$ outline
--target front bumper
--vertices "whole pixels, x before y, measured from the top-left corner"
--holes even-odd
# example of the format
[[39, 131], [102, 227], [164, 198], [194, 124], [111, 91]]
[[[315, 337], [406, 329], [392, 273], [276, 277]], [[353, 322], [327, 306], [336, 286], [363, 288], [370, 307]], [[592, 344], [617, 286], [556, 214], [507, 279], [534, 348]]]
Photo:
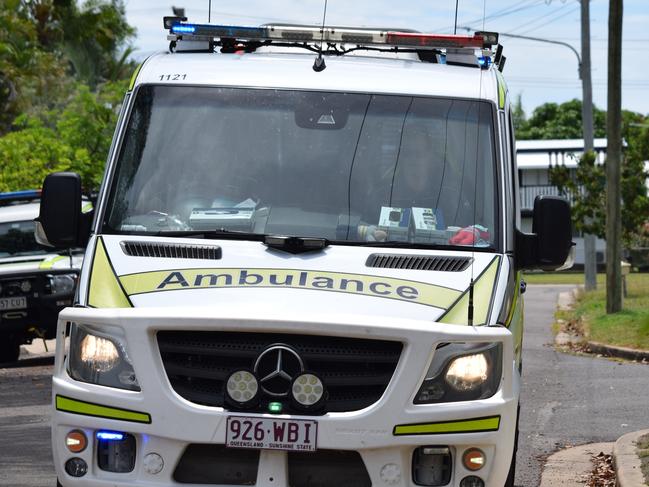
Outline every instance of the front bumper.
[[[67, 322], [74, 322], [101, 327], [122, 329], [142, 392], [132, 392], [78, 382], [70, 378], [65, 369], [64, 346], [57, 347], [53, 392], [54, 398], [61, 397], [92, 404], [149, 415], [150, 422], [143, 416], [121, 416], [108, 409], [58, 407], [52, 414], [52, 438], [55, 468], [63, 486], [160, 486], [183, 485], [174, 481], [173, 473], [188, 444], [224, 444], [227, 410], [190, 403], [174, 392], [168, 381], [156, 341], [156, 331], [181, 329], [289, 333], [397, 340], [403, 343], [402, 355], [390, 383], [379, 402], [360, 411], [293, 418], [318, 420], [318, 450], [352, 450], [360, 454], [373, 485], [413, 486], [411, 471], [413, 451], [420, 446], [449, 446], [453, 465], [450, 486], [458, 486], [461, 479], [472, 474], [462, 467], [461, 458], [464, 449], [477, 446], [486, 454], [487, 462], [477, 474], [489, 486], [502, 486], [507, 476], [513, 448], [520, 380], [514, 365], [512, 337], [508, 330], [498, 327], [470, 327], [362, 316], [301, 316], [297, 319], [289, 313], [264, 313], [219, 308], [217, 318], [210, 309], [65, 309], [59, 318], [58, 331], [59, 344], [64, 340]], [[413, 400], [430, 362], [437, 343], [450, 341], [503, 341], [503, 371], [500, 390], [490, 399], [457, 403], [414, 405]], [[127, 432], [135, 436], [137, 444], [136, 464], [132, 472], [123, 475], [99, 470], [93, 438], [99, 429]], [[289, 486], [286, 453], [279, 451], [261, 451], [256, 486]], [[90, 446], [78, 456], [65, 448], [65, 435], [72, 429], [82, 429], [91, 441]], [[75, 455], [88, 462], [88, 473], [82, 478], [71, 478], [64, 470], [65, 462]], [[143, 458], [152, 451], [164, 458], [164, 468], [156, 475], [148, 474], [143, 467]], [[500, 417], [497, 429], [484, 426], [473, 419]], [[424, 425], [411, 428], [403, 425]]]
[[[0, 275], [0, 286], [5, 289], [11, 285], [21, 281], [30, 281], [31, 289], [27, 292], [21, 292], [10, 297], [24, 297], [28, 305], [24, 308], [0, 311], [0, 334], [13, 335], [22, 340], [43, 335], [47, 339], [55, 337], [58, 316], [61, 310], [72, 304], [74, 297], [74, 291], [52, 294], [48, 284], [49, 276], [60, 274], [78, 274], [77, 270], [63, 269], [50, 269], [36, 271], [15, 273], [11, 274], [7, 273]], [[38, 331], [33, 332], [32, 328]]]

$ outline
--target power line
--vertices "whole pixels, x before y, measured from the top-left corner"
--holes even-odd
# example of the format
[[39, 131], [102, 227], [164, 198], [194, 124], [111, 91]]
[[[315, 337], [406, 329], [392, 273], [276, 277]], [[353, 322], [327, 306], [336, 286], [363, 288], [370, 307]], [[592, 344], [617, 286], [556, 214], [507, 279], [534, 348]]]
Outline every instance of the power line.
[[559, 6], [559, 7], [539, 17], [537, 17], [525, 23], [519, 25], [515, 27], [512, 31], [512, 33], [518, 33], [524, 28], [537, 22], [547, 18], [552, 17], [558, 14], [558, 13], [570, 4], [566, 3]]
[[556, 18], [537, 26], [530, 29], [524, 32], [526, 34], [533, 32], [539, 29], [555, 22], [574, 13], [579, 10], [579, 6], [575, 6], [577, 7], [573, 9]]
[[[465, 23], [471, 24], [476, 23], [480, 23], [484, 21], [502, 17], [524, 10], [538, 6], [542, 4], [545, 0], [522, 0], [510, 6], [495, 12], [487, 16], [474, 19]], [[440, 32], [452, 29], [452, 26], [446, 26], [441, 28], [433, 29], [432, 32]]]

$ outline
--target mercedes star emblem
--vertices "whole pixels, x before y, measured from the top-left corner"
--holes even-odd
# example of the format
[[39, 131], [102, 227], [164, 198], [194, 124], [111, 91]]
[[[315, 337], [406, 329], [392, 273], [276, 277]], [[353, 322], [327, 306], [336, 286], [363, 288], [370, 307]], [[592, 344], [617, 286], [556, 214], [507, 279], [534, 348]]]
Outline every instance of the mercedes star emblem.
[[254, 365], [254, 371], [259, 380], [260, 385], [262, 390], [270, 396], [279, 397], [286, 397], [289, 393], [292, 380], [304, 371], [304, 365], [302, 360], [296, 351], [286, 345], [280, 344], [276, 344], [269, 347], [260, 354]]

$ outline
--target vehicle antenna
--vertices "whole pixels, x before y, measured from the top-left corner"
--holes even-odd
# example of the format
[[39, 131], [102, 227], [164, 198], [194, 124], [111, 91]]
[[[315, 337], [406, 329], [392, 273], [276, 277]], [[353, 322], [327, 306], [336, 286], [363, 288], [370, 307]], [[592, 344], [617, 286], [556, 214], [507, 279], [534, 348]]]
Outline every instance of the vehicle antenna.
[[455, 12], [454, 29], [454, 35], [457, 34], [457, 24], [458, 14], [459, 0], [456, 0]]
[[208, 0], [208, 23], [212, 22], [211, 21], [211, 0]]
[[318, 52], [318, 56], [315, 60], [313, 67], [314, 72], [319, 72], [323, 71], [326, 67], [325, 61], [322, 54], [322, 49], [324, 37], [325, 25], [327, 9], [327, 0], [324, 0], [324, 8], [322, 24], [321, 31], [321, 38], [319, 47]]
[[[471, 273], [468, 296], [468, 314], [467, 319], [469, 327], [474, 325], [474, 277], [475, 255], [475, 250], [477, 235], [476, 221], [477, 219], [477, 196], [478, 174], [478, 157], [480, 153], [480, 122], [482, 105], [478, 103], [478, 133], [476, 145], [476, 169], [474, 177], [474, 184], [473, 221], [472, 231], [473, 235], [472, 244]], [[484, 30], [486, 14], [486, 0], [483, 0], [483, 30]], [[482, 87], [483, 71], [481, 68], [479, 83], [479, 97], [482, 93]], [[457, 24], [457, 6], [460, 0], [456, 0], [456, 26]]]

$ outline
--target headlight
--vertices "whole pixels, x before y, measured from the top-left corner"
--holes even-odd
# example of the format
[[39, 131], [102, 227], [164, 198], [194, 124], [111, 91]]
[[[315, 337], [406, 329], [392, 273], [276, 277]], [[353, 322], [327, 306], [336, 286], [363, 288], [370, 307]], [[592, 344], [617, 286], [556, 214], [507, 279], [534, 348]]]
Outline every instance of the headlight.
[[51, 294], [70, 294], [74, 292], [76, 284], [77, 278], [77, 274], [60, 274], [49, 276]]
[[137, 391], [141, 390], [123, 342], [119, 337], [99, 333], [73, 323], [70, 334], [70, 349], [68, 367], [69, 375], [76, 380], [106, 386]]
[[488, 380], [489, 365], [485, 354], [481, 353], [457, 358], [453, 360], [449, 366], [445, 376], [446, 382], [458, 391], [462, 392], [466, 392], [474, 390]]
[[493, 396], [496, 392], [500, 384], [502, 367], [502, 345], [498, 343], [446, 343], [438, 346], [425, 379], [415, 399], [415, 404], [424, 404], [483, 399]]

